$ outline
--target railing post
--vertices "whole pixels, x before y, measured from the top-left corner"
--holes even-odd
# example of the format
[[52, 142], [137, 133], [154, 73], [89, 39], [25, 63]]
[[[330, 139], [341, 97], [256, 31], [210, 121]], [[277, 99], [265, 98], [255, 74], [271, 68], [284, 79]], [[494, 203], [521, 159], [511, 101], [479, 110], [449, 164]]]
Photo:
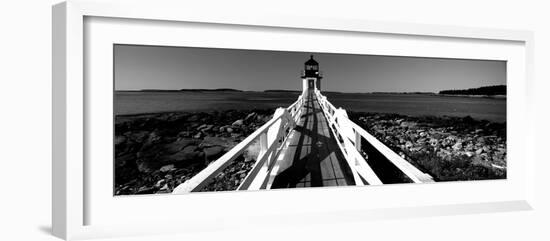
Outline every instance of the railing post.
[[[268, 146], [268, 132], [264, 132], [266, 133], [262, 133], [259, 138], [260, 144], [260, 154], [258, 155], [258, 159], [263, 157], [263, 156], [268, 154], [267, 151], [269, 147]], [[269, 167], [269, 161], [270, 163], [269, 156], [266, 162]]]
[[260, 142], [260, 151], [259, 156], [260, 156], [266, 153], [268, 147], [267, 146], [267, 133], [265, 132], [261, 134], [259, 138]]
[[355, 131], [355, 146], [357, 150], [361, 153], [361, 143], [362, 137], [359, 132]]

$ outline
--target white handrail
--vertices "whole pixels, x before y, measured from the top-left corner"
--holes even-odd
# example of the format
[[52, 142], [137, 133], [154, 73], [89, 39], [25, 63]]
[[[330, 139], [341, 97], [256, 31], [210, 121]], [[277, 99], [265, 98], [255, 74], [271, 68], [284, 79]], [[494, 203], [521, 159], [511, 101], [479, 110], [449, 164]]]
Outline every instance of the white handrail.
[[303, 100], [302, 94], [295, 103], [287, 108], [280, 108], [276, 110], [273, 118], [263, 125], [221, 157], [207, 166], [207, 167], [187, 181], [177, 186], [172, 193], [177, 194], [186, 193], [199, 190], [210, 183], [211, 179], [215, 177], [229, 165], [252, 144], [259, 140], [261, 148], [259, 155], [254, 166], [245, 179], [238, 188], [238, 190], [246, 189], [250, 186], [261, 168], [265, 165], [269, 166], [276, 155], [275, 151], [277, 151], [281, 145], [282, 141], [287, 135], [286, 130], [293, 128], [296, 124], [295, 120], [299, 117]]
[[280, 113], [282, 119], [274, 126], [276, 131], [267, 134], [264, 139], [260, 139], [261, 150], [254, 165], [238, 188], [238, 190], [259, 190], [264, 183], [274, 163], [275, 159], [278, 155], [281, 147], [286, 139], [287, 135], [287, 130], [293, 129], [296, 123], [294, 121], [290, 113], [286, 109], [279, 108], [276, 113]]
[[351, 142], [345, 137], [340, 141], [338, 137], [342, 134], [342, 128], [338, 122], [341, 111], [337, 111], [331, 103], [327, 101], [325, 96], [321, 95], [319, 90], [315, 89], [315, 94], [328, 122], [330, 128], [335, 138], [337, 143], [345, 158], [352, 172], [356, 186], [362, 186], [366, 183], [363, 182], [364, 179], [369, 185], [379, 185], [383, 184], [372, 169], [367, 163], [366, 161]]
[[[346, 111], [340, 108], [336, 109], [318, 90], [314, 91], [329, 123], [334, 135], [337, 137], [338, 135], [342, 136], [342, 144], [338, 139], [337, 142], [345, 155], [356, 162], [349, 166], [356, 171], [372, 185], [372, 183], [381, 184], [369, 165], [362, 165], [361, 163], [368, 163], [359, 152], [361, 149], [361, 141], [363, 137], [369, 143], [389, 161], [393, 164], [409, 178], [416, 183], [433, 182], [433, 178], [428, 174], [422, 172], [392, 150], [369, 133], [348, 118]], [[370, 178], [371, 182], [366, 178]]]

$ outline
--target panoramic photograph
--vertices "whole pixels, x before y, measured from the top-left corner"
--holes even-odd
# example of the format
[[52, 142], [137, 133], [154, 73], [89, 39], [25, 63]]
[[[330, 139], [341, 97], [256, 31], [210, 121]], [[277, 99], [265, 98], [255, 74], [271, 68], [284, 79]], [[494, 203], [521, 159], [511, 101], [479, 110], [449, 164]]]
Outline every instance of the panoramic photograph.
[[473, 181], [506, 179], [507, 168], [506, 131], [506, 61], [303, 52], [134, 45], [114, 44], [114, 160], [114, 195], [179, 194], [198, 192], [233, 191], [398, 184], [415, 184], [456, 181]]

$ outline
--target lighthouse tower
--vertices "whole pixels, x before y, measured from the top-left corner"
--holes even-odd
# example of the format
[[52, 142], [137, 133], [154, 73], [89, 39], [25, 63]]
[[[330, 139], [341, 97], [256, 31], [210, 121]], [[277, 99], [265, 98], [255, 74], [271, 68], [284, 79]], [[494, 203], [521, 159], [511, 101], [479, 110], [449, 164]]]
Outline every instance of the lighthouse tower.
[[313, 55], [310, 55], [310, 59], [304, 63], [305, 67], [304, 65], [305, 68], [301, 77], [302, 78], [303, 86], [303, 92], [305, 92], [316, 89], [321, 90], [321, 81], [322, 77], [319, 70], [319, 63], [313, 59]]

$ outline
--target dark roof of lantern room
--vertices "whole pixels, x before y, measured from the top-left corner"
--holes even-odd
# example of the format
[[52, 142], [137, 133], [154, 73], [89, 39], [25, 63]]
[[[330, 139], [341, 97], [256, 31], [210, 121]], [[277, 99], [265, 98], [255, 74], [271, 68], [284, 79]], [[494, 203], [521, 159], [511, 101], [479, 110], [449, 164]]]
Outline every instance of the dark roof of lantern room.
[[310, 59], [304, 63], [306, 64], [304, 65], [319, 65], [318, 62], [313, 59], [313, 55], [310, 55]]

